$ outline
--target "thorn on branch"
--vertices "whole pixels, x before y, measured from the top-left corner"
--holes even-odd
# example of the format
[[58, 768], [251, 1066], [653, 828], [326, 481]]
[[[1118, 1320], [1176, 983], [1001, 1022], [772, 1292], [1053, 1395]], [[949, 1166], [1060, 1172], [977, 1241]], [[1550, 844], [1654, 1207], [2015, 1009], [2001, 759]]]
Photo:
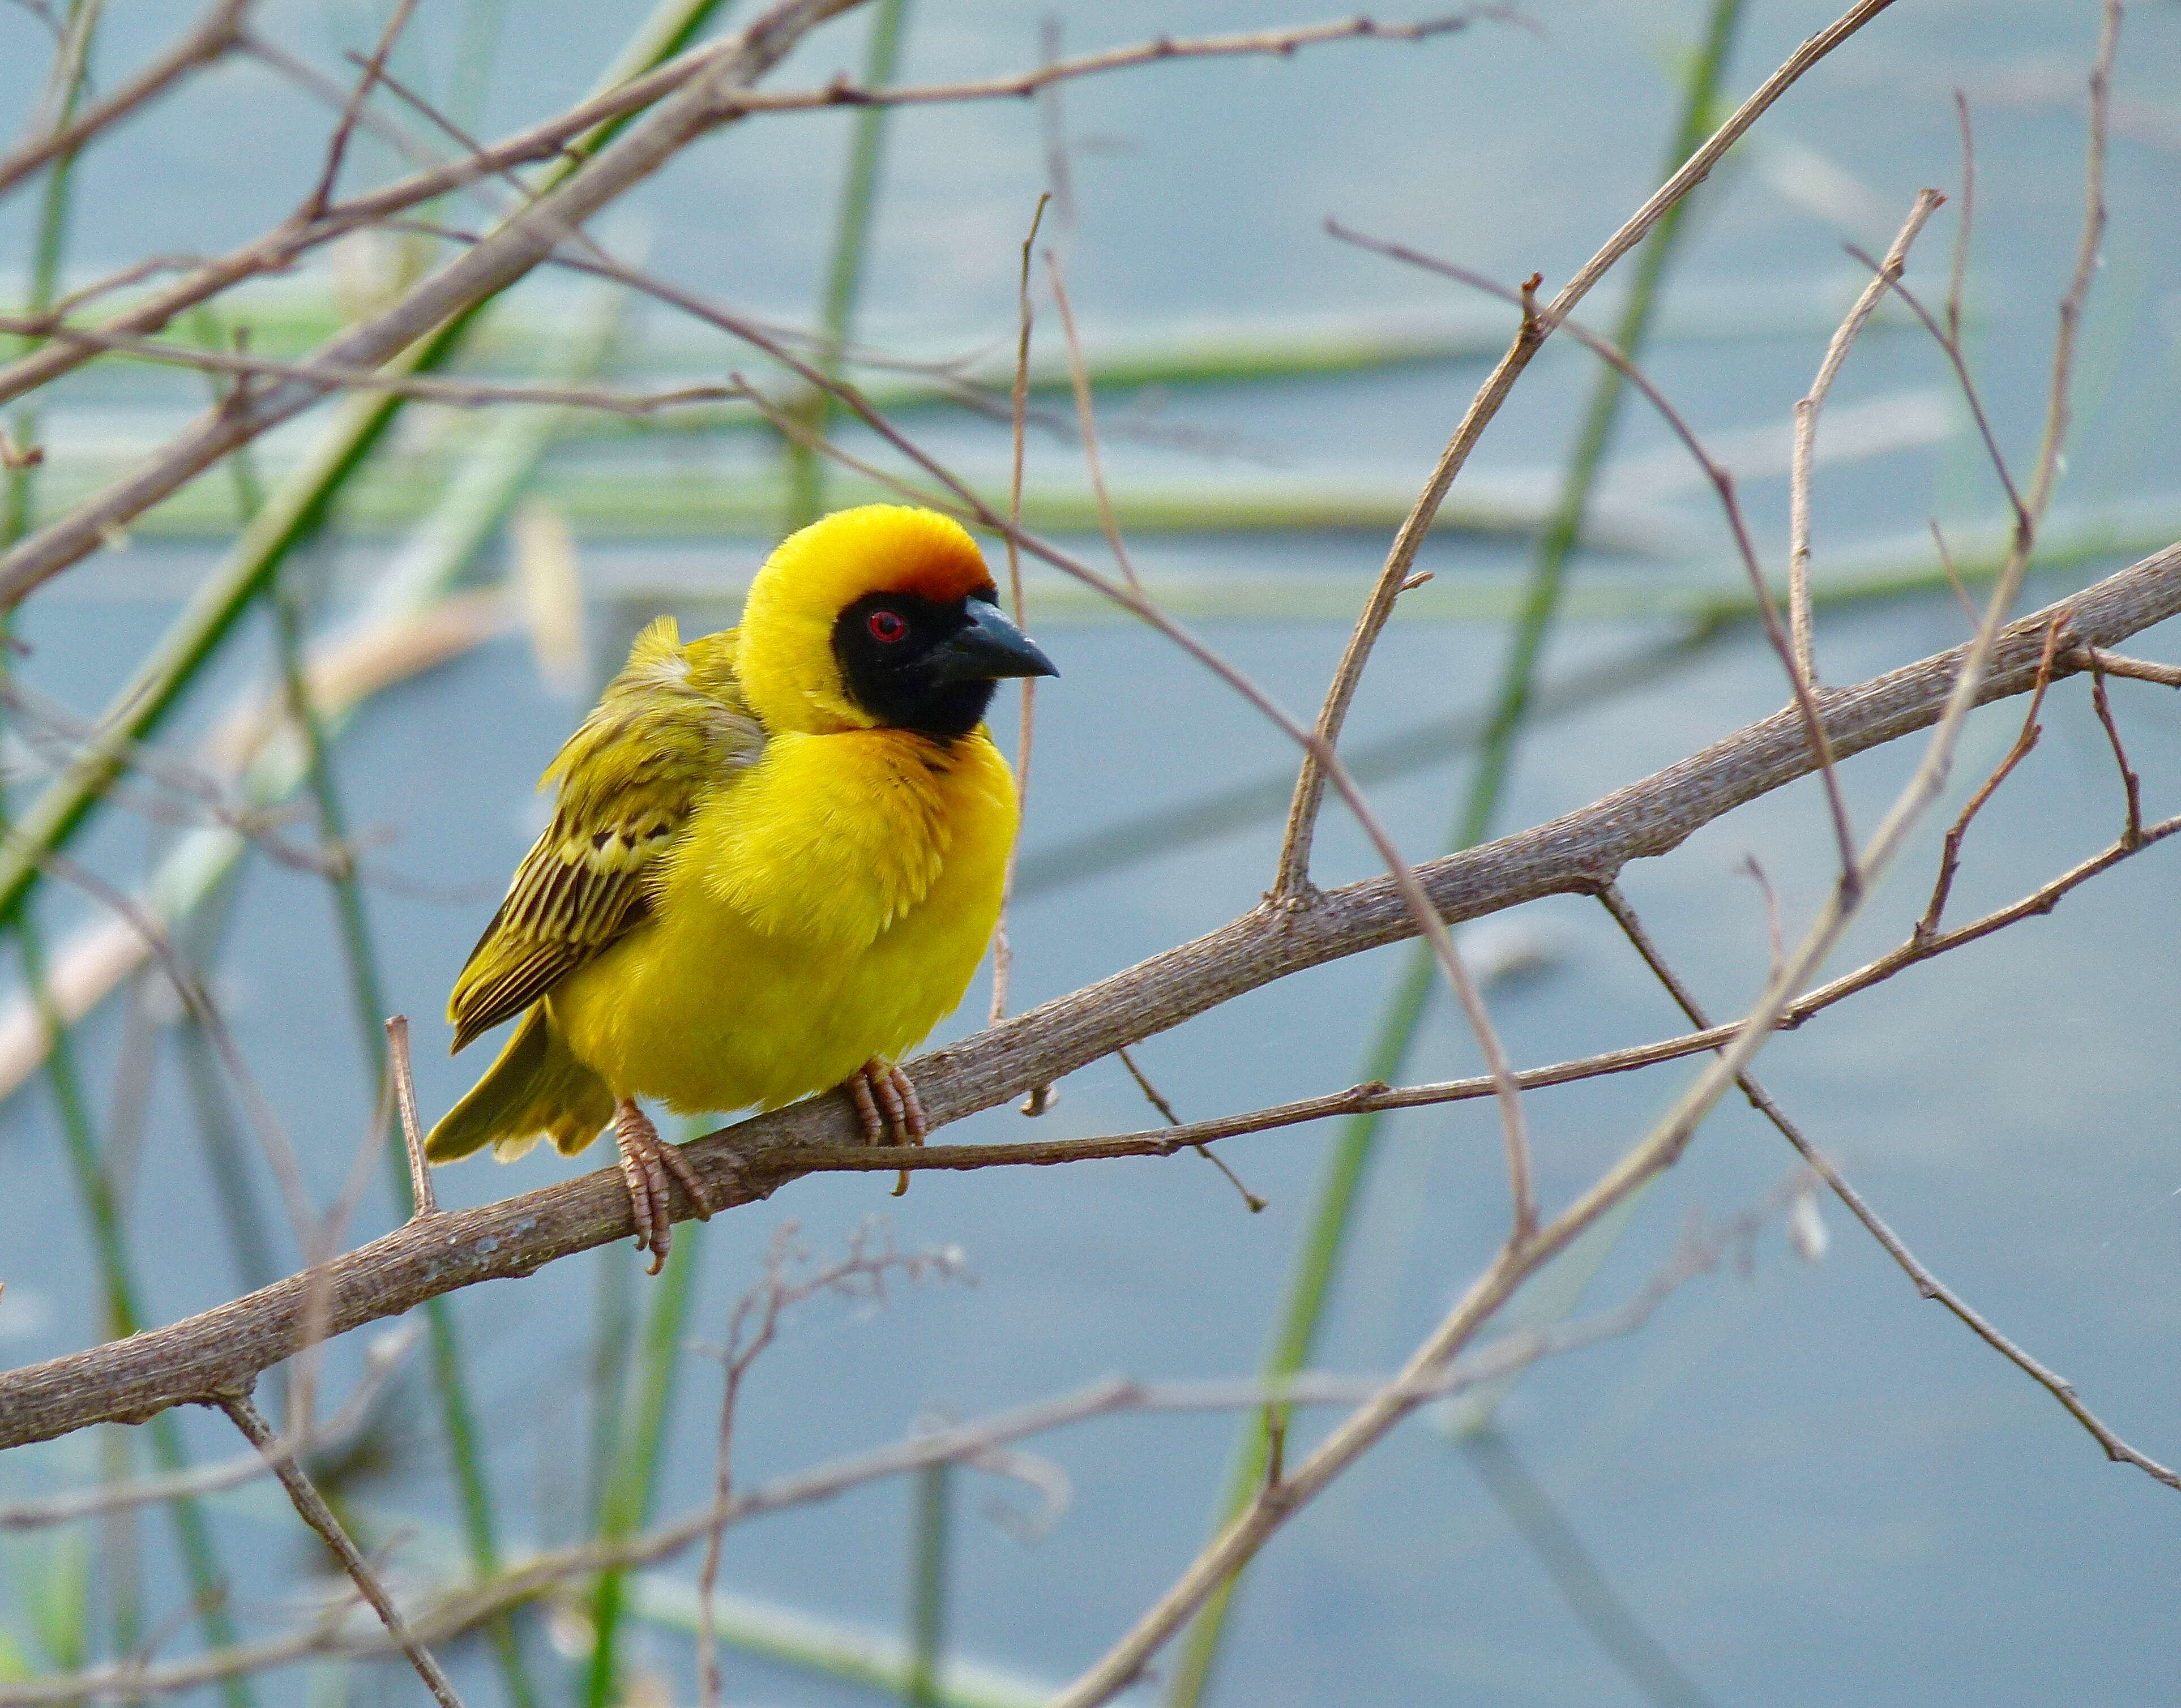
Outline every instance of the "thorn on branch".
[[1542, 272], [1533, 272], [1520, 286], [1520, 303], [1521, 316], [1520, 338], [1526, 344], [1541, 343], [1545, 333], [1536, 296], [1543, 282]]

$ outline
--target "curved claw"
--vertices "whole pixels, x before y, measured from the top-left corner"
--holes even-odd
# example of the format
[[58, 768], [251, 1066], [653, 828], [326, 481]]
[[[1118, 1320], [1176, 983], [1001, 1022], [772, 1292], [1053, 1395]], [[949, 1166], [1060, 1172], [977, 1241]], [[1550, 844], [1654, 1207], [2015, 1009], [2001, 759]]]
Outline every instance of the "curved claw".
[[[874, 1057], [846, 1082], [857, 1106], [867, 1143], [922, 1146], [930, 1131], [928, 1120], [913, 1082], [899, 1066]], [[901, 1171], [892, 1196], [902, 1196], [908, 1189], [908, 1171]]]
[[711, 1210], [700, 1178], [678, 1147], [661, 1140], [654, 1124], [632, 1099], [621, 1099], [616, 1105], [614, 1124], [621, 1169], [637, 1227], [637, 1248], [653, 1253], [647, 1273], [656, 1275], [663, 1268], [671, 1246], [671, 1218], [668, 1175], [682, 1186], [698, 1220], [708, 1220]]

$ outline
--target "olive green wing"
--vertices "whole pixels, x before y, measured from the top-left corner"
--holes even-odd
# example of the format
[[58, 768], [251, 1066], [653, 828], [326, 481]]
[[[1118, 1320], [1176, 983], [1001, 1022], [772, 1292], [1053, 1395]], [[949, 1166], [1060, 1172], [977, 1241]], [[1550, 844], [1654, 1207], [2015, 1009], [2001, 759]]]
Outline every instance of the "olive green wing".
[[553, 820], [519, 866], [507, 894], [456, 980], [448, 1006], [457, 1052], [485, 1031], [526, 1011], [559, 982], [638, 924], [647, 911], [649, 882], [705, 791], [728, 784], [763, 751], [765, 731], [742, 696], [732, 670], [732, 633], [681, 647], [673, 620], [661, 617], [638, 636], [627, 664], [547, 769], [540, 785], [559, 780]]

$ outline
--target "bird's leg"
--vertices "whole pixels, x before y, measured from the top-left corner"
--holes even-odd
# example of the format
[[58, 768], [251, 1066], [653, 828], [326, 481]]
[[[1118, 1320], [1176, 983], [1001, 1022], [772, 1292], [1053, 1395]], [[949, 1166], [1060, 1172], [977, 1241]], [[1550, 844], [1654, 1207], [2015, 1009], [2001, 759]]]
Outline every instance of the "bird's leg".
[[[848, 1081], [869, 1143], [922, 1146], [929, 1132], [929, 1123], [913, 1083], [900, 1066], [873, 1057]], [[901, 1171], [893, 1195], [901, 1197], [908, 1189], [908, 1171]]]
[[653, 1253], [648, 1273], [657, 1275], [665, 1264], [671, 1243], [671, 1220], [667, 1177], [670, 1173], [682, 1186], [698, 1220], [708, 1220], [710, 1208], [695, 1170], [676, 1145], [661, 1141], [654, 1125], [632, 1099], [624, 1098], [616, 1102], [614, 1126], [621, 1166], [637, 1226], [638, 1248]]

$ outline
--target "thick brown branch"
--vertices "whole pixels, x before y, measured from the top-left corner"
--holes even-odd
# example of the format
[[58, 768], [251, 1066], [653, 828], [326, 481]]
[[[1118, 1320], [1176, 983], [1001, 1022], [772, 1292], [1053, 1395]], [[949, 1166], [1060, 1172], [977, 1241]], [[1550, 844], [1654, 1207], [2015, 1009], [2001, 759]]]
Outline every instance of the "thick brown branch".
[[[964, 1118], [1281, 977], [1409, 936], [1416, 929], [1398, 884], [1382, 877], [1328, 893], [1308, 912], [1264, 906], [1210, 934], [922, 1059], [916, 1080], [934, 1126]], [[1596, 893], [1630, 861], [1666, 854], [1705, 823], [1809, 773], [1814, 763], [1797, 711], [1788, 708], [1560, 820], [1425, 865], [1417, 873], [1433, 904], [1448, 921], [1467, 920], [1552, 893]], [[60, 1435], [96, 1421], [140, 1419], [174, 1403], [217, 1400], [247, 1391], [257, 1374], [300, 1347], [312, 1280], [301, 1275], [181, 1323], [0, 1375], [0, 1448]], [[616, 1171], [609, 1169], [494, 1204], [414, 1222], [333, 1262], [329, 1334], [402, 1313], [424, 1300], [483, 1281], [527, 1275], [551, 1260], [632, 1234], [627, 1198]], [[1978, 693], [1982, 702], [2030, 691], [2055, 619], [2084, 646], [2106, 647], [2181, 610], [2181, 545], [2176, 545], [2003, 631]], [[778, 1155], [782, 1144], [853, 1144], [859, 1131], [847, 1098], [830, 1095], [741, 1123], [684, 1148], [720, 1208], [771, 1192], [798, 1172]], [[1827, 736], [1837, 758], [1858, 753], [1936, 723], [1968, 648], [1952, 649], [1826, 697]]]

